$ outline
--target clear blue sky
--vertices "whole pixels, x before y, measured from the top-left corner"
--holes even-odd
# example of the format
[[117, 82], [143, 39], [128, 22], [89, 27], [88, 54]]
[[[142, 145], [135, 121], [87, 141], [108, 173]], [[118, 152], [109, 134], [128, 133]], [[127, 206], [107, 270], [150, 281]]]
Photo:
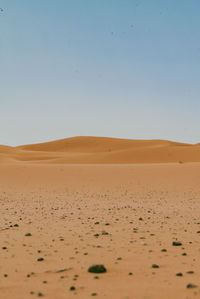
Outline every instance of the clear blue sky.
[[194, 143], [200, 140], [200, 0], [194, 0], [16, 0], [0, 0], [0, 6], [3, 10], [0, 15], [0, 144], [16, 145], [81, 135], [105, 136], [144, 139], [169, 139]]

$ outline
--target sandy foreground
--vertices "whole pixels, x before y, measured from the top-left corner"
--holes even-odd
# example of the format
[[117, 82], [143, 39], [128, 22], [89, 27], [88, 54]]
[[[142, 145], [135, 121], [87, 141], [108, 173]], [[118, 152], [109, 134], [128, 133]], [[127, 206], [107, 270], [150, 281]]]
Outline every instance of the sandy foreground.
[[[199, 298], [200, 290], [200, 163], [189, 163], [125, 165], [69, 165], [18, 163], [5, 163], [0, 165], [0, 291], [0, 299], [21, 299], [43, 297], [52, 299], [73, 298], [105, 298], [114, 299], [148, 298], [152, 299], [161, 298]], [[88, 267], [94, 264], [103, 264], [108, 269], [106, 273], [98, 274], [88, 273]], [[173, 241], [180, 241], [182, 246], [172, 246]], [[198, 287], [186, 288], [189, 283]], [[152, 264], [156, 264], [160, 268], [152, 268]], [[182, 272], [182, 276], [175, 275]], [[73, 285], [75, 289], [70, 290]]]

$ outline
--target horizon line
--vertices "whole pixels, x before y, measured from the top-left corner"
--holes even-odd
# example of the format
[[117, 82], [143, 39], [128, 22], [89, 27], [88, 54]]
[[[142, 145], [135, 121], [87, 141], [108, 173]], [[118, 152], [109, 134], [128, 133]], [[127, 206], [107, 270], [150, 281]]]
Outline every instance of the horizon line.
[[175, 143], [189, 145], [196, 145], [200, 143], [200, 142], [192, 143], [185, 142], [173, 140], [168, 139], [156, 138], [147, 139], [145, 138], [132, 138], [114, 137], [103, 136], [89, 135], [74, 135], [76, 136], [63, 137], [65, 138], [51, 139], [46, 141], [29, 143], [25, 143], [13, 146], [8, 144], [0, 144], [2, 146], [7, 146], [13, 148], [15, 148], [23, 146], [33, 145], [49, 143], [53, 142], [67, 140], [67, 139], [84, 138], [91, 138], [102, 139], [100, 138], [109, 139], [121, 140], [138, 141], [163, 141]]

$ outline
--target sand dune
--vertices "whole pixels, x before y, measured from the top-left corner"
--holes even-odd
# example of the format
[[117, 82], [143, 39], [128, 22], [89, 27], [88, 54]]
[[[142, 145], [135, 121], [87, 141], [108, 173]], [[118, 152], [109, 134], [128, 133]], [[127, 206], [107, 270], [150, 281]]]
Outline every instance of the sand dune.
[[136, 140], [99, 137], [82, 137], [73, 137], [60, 140], [37, 144], [25, 145], [16, 147], [0, 146], [0, 161], [3, 162], [11, 161], [22, 162], [26, 162], [31, 161], [37, 163], [56, 163], [60, 164], [64, 163], [87, 164], [119, 164], [142, 163], [151, 163], [188, 162], [200, 162], [200, 145], [198, 144], [194, 145], [163, 140]]

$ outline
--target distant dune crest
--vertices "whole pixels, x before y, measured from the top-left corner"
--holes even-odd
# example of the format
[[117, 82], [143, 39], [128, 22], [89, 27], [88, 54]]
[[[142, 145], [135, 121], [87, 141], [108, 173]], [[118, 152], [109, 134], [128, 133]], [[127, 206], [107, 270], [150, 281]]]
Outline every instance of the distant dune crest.
[[0, 163], [11, 162], [51, 163], [66, 164], [121, 164], [144, 163], [168, 163], [173, 162], [177, 163], [188, 162], [200, 162], [200, 144], [193, 145], [162, 140], [139, 140], [99, 137], [88, 137], [83, 136], [79, 137], [75, 137], [37, 144], [25, 145], [16, 147], [0, 146]]

